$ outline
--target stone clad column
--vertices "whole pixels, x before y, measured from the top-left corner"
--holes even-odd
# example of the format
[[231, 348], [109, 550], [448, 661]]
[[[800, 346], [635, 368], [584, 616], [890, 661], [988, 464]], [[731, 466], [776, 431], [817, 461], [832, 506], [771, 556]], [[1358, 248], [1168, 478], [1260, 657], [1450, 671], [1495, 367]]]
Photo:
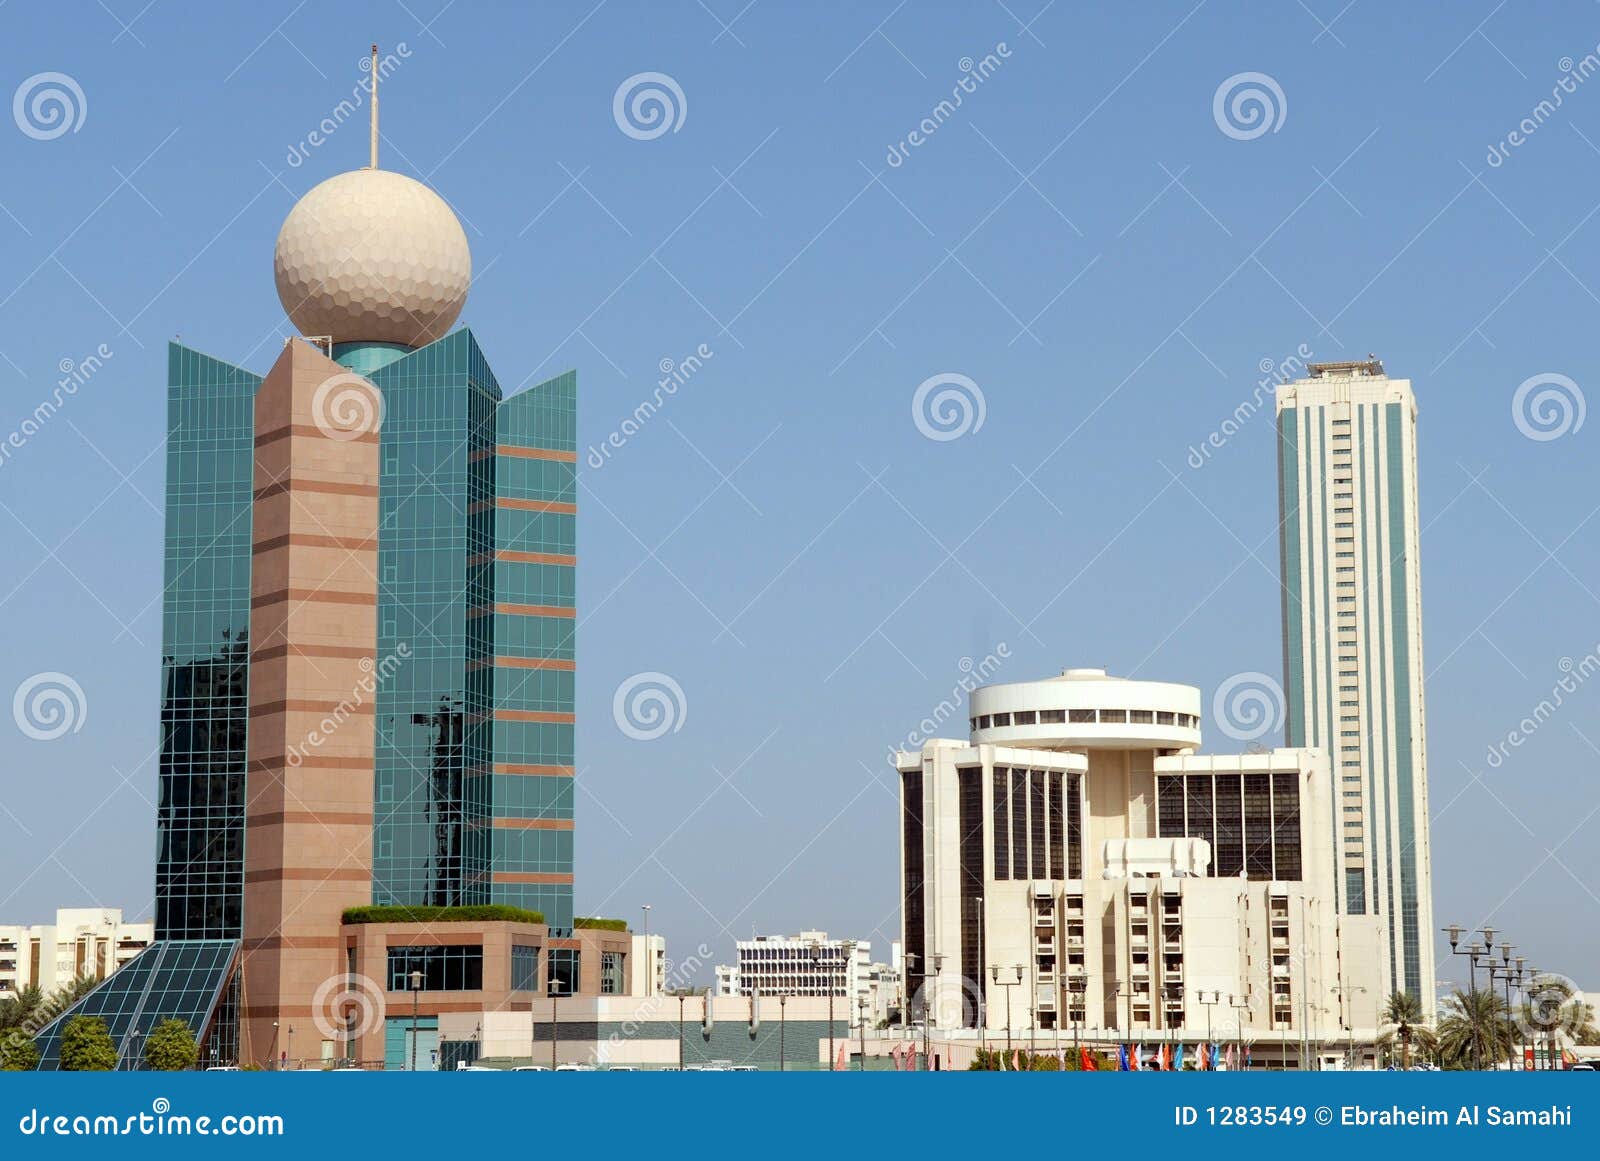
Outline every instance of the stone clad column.
[[339, 1032], [347, 987], [340, 929], [343, 909], [370, 902], [375, 691], [389, 665], [405, 661], [375, 658], [380, 392], [370, 383], [297, 338], [288, 344], [256, 394], [248, 766], [245, 845], [241, 1061], [263, 1063], [288, 1051], [294, 1058], [319, 1057], [324, 1040], [333, 1039], [335, 1056], [346, 1051]]

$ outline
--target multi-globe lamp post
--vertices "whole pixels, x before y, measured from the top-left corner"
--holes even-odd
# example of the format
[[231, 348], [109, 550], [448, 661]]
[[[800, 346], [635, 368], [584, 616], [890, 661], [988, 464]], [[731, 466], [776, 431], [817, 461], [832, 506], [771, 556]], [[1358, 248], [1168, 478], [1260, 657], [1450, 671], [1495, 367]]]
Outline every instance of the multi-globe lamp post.
[[[1448, 938], [1452, 954], [1467, 957], [1469, 965], [1469, 995], [1475, 1019], [1476, 1013], [1476, 968], [1480, 960], [1490, 959], [1492, 964], [1496, 928], [1487, 925], [1479, 930], [1484, 941], [1480, 944], [1474, 939], [1464, 947], [1460, 946], [1463, 934], [1472, 935], [1458, 924], [1452, 924], [1443, 929]], [[1483, 1066], [1478, 1035], [1473, 1035], [1472, 1040], [1473, 1070], [1481, 1070]], [[1489, 989], [1493, 996], [1493, 981], [1491, 977]]]

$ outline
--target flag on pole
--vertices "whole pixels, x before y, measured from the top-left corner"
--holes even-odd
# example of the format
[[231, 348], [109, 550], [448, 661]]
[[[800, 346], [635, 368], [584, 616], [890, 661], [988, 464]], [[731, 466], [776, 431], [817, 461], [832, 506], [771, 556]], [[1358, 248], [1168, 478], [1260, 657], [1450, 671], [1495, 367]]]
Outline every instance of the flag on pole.
[[1081, 1047], [1079, 1064], [1082, 1071], [1095, 1071], [1098, 1067], [1097, 1063], [1087, 1047]]
[[1016, 1071], [1023, 1071], [1021, 1063], [1020, 1050], [1014, 1050], [1012, 1057], [1012, 1068]]
[[1197, 1045], [1197, 1068], [1202, 1071], [1208, 1070], [1208, 1057], [1207, 1046], [1203, 1041]]
[[1126, 1045], [1118, 1045], [1117, 1071], [1129, 1071], [1130, 1069], [1128, 1049]]
[[894, 1070], [898, 1071], [903, 1070], [903, 1063], [902, 1059], [903, 1047], [898, 1044], [893, 1044], [890, 1049], [890, 1055], [894, 1064]]
[[1161, 1064], [1162, 1070], [1171, 1071], [1173, 1066], [1172, 1047], [1170, 1043], [1162, 1045], [1161, 1056]]
[[1175, 1071], [1183, 1071], [1183, 1065], [1184, 1047], [1181, 1042], [1177, 1044], [1174, 1054], [1173, 1067]]
[[848, 1043], [839, 1043], [836, 1059], [832, 1070], [839, 1071], [847, 1070], [848, 1054]]
[[909, 1058], [908, 1071], [918, 1071], [918, 1049], [916, 1045], [912, 1044], [909, 1050]]
[[1213, 1069], [1216, 1069], [1222, 1061], [1222, 1049], [1221, 1045], [1217, 1043], [1213, 1043], [1212, 1048], [1212, 1055]]

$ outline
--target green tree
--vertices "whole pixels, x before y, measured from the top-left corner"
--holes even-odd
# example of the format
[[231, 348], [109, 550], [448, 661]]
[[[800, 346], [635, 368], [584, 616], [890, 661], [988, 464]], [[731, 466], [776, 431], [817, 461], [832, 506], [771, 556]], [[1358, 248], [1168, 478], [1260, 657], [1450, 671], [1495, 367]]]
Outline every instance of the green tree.
[[199, 1053], [195, 1037], [184, 1020], [173, 1018], [161, 1021], [151, 1032], [146, 1042], [144, 1055], [145, 1063], [150, 1069], [158, 1071], [180, 1071], [192, 1069], [197, 1062]]
[[39, 1059], [39, 1052], [31, 1036], [19, 1029], [11, 1029], [0, 1035], [0, 1071], [30, 1071], [37, 1067]]
[[1445, 1001], [1438, 1024], [1438, 1041], [1441, 1064], [1454, 1068], [1492, 1067], [1501, 1061], [1512, 1059], [1518, 1035], [1504, 1001], [1496, 993], [1486, 990], [1467, 992], [1458, 990]]
[[30, 984], [13, 995], [0, 1000], [0, 1032], [26, 1028], [34, 1023], [34, 1018], [44, 1002], [43, 993], [37, 985]]
[[117, 1067], [118, 1055], [105, 1021], [97, 1017], [77, 1016], [68, 1021], [62, 1034], [60, 1053], [61, 1068], [65, 1071], [112, 1071]]

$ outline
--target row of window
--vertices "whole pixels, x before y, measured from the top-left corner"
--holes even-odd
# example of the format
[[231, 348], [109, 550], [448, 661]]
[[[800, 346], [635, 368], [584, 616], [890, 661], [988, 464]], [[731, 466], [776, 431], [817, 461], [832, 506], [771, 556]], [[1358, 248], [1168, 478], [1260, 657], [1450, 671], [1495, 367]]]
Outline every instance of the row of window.
[[995, 879], [1080, 879], [1082, 872], [1082, 821], [1078, 774], [998, 767], [993, 770], [991, 804], [994, 842], [993, 857]]
[[1203, 838], [1211, 845], [1213, 876], [1296, 881], [1302, 878], [1299, 787], [1297, 773], [1281, 772], [1270, 774], [1218, 774], [1160, 775], [1156, 778], [1158, 836]]
[[1043, 709], [990, 714], [972, 717], [969, 722], [973, 730], [1006, 727], [1071, 723], [1076, 724], [1146, 724], [1176, 726], [1186, 728], [1198, 728], [1200, 719], [1194, 715], [1169, 711], [1130, 709]]

